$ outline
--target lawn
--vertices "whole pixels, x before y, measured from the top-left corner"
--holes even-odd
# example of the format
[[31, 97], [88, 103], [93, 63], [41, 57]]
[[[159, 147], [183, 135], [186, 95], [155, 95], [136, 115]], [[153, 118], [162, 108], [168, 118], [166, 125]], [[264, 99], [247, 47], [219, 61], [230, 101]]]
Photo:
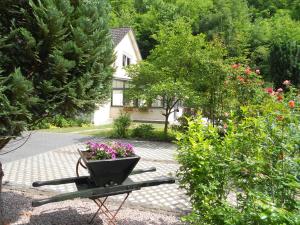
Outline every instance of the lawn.
[[[96, 126], [92, 125], [89, 125], [81, 127], [73, 127], [59, 128], [55, 127], [48, 129], [42, 129], [42, 131], [52, 132], [59, 133], [73, 133], [86, 135], [95, 136], [107, 137], [111, 136], [113, 128], [113, 124], [109, 124], [105, 125]], [[150, 124], [154, 127], [156, 134], [157, 132], [159, 133], [163, 131], [164, 124], [152, 123]], [[130, 127], [129, 130], [131, 130], [143, 123], [135, 122], [133, 122]]]

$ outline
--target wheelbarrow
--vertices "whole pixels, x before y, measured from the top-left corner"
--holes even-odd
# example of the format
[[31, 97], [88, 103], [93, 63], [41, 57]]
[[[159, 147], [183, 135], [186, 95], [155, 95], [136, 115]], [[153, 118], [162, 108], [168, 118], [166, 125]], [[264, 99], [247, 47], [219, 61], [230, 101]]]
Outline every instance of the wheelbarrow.
[[[100, 211], [108, 220], [108, 224], [117, 225], [116, 217], [119, 212], [131, 193], [135, 191], [139, 190], [145, 187], [157, 186], [158, 185], [175, 183], [175, 179], [171, 177], [159, 177], [155, 179], [147, 180], [146, 181], [134, 182], [130, 177], [130, 176], [143, 173], [156, 171], [155, 167], [145, 169], [141, 169], [133, 170], [129, 176], [126, 180], [122, 183], [118, 185], [108, 185], [101, 187], [96, 186], [90, 176], [79, 176], [78, 170], [80, 165], [85, 168], [87, 167], [81, 162], [81, 158], [80, 157], [76, 166], [76, 171], [77, 177], [72, 177], [68, 178], [58, 179], [47, 181], [39, 181], [32, 183], [33, 187], [38, 187], [48, 185], [59, 185], [73, 183], [76, 185], [77, 191], [66, 193], [60, 194], [49, 198], [36, 200], [32, 201], [32, 206], [37, 207], [45, 204], [57, 202], [79, 198], [87, 198], [93, 200], [98, 207], [98, 209], [89, 221], [90, 225], [95, 220], [96, 216], [100, 214]], [[124, 198], [115, 212], [113, 213], [105, 204], [110, 196], [120, 195], [125, 194]]]

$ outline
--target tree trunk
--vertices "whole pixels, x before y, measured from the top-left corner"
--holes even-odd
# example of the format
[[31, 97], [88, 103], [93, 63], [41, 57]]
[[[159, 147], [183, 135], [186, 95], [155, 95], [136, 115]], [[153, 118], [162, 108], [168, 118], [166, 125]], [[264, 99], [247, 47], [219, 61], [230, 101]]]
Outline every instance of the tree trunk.
[[167, 135], [168, 129], [168, 125], [169, 121], [168, 123], [169, 114], [166, 114], [165, 117], [164, 131], [165, 138]]
[[2, 179], [4, 175], [4, 173], [2, 169], [2, 165], [0, 161], [0, 194], [2, 190]]

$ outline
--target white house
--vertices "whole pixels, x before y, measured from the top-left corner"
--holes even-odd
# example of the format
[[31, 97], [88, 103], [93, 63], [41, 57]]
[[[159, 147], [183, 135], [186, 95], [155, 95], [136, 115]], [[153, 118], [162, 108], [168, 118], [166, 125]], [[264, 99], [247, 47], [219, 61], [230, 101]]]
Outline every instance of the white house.
[[[124, 97], [124, 91], [128, 86], [128, 81], [131, 79], [126, 75], [125, 67], [131, 64], [136, 64], [142, 60], [139, 48], [136, 41], [135, 36], [131, 28], [117, 28], [115, 29], [111, 29], [111, 33], [114, 44], [114, 51], [116, 58], [114, 65], [115, 69], [115, 72], [113, 76], [113, 80], [112, 95], [110, 100], [106, 103], [98, 106], [100, 107], [94, 112], [93, 117], [93, 123], [96, 125], [106, 124], [111, 122], [120, 115], [121, 112], [126, 111], [130, 114], [132, 121], [153, 122], [163, 122], [165, 117], [161, 114], [164, 112], [163, 101], [157, 101], [152, 104], [152, 107], [144, 111], [137, 108], [129, 108], [124, 105], [125, 100]], [[178, 107], [179, 112], [175, 112], [169, 116], [169, 121], [170, 123], [174, 122], [182, 113], [182, 109]]]

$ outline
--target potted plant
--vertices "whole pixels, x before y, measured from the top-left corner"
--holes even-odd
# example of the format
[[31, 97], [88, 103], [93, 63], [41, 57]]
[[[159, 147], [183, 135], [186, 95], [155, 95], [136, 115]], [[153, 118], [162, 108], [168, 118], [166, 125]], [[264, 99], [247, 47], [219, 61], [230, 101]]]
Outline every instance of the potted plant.
[[83, 160], [87, 167], [90, 174], [91, 178], [94, 182], [96, 186], [104, 186], [117, 185], [122, 183], [130, 174], [140, 159], [140, 157], [135, 154], [132, 145], [128, 143], [114, 142], [109, 144], [92, 142], [88, 142], [83, 150], [78, 150]]

